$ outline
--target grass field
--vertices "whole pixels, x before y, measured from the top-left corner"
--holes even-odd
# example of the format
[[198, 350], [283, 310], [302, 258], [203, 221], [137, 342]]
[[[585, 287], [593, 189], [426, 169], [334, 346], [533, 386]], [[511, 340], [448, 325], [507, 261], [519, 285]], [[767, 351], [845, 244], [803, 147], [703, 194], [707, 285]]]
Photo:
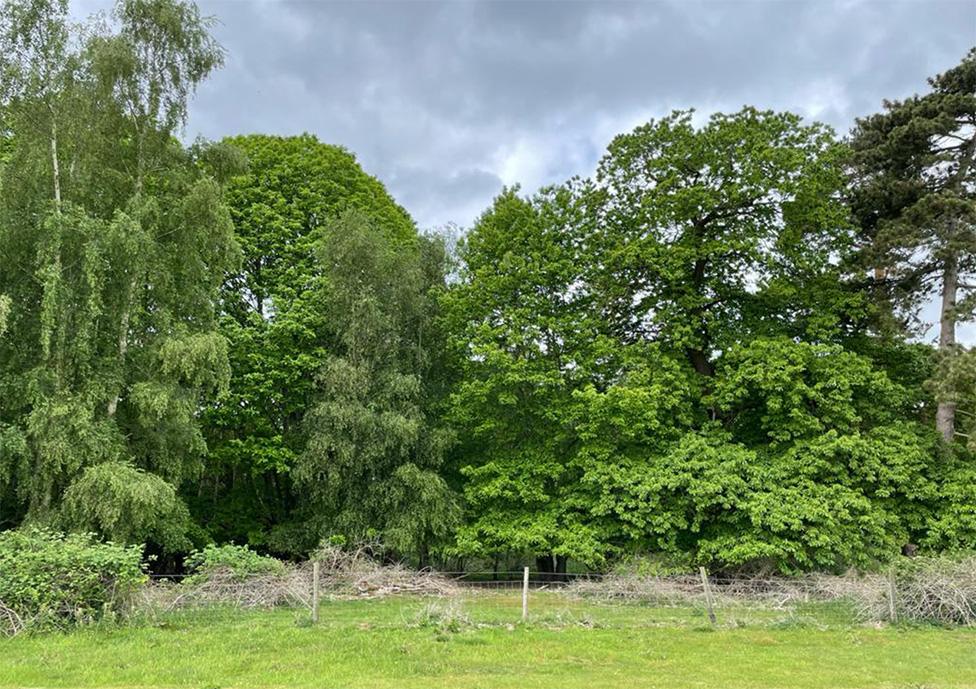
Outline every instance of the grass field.
[[518, 624], [518, 597], [510, 593], [474, 596], [454, 605], [415, 599], [323, 601], [320, 624], [308, 627], [306, 614], [295, 610], [245, 612], [230, 610], [172, 614], [141, 625], [87, 629], [67, 634], [36, 634], [0, 641], [0, 687], [236, 687], [247, 688], [282, 687], [526, 689], [704, 688], [711, 689], [758, 688], [915, 688], [976, 689], [976, 630], [926, 627], [869, 628], [855, 624], [841, 607], [819, 605], [789, 612], [742, 609], [721, 609], [719, 626], [713, 630], [700, 610], [572, 601], [553, 593], [533, 594], [530, 624]]

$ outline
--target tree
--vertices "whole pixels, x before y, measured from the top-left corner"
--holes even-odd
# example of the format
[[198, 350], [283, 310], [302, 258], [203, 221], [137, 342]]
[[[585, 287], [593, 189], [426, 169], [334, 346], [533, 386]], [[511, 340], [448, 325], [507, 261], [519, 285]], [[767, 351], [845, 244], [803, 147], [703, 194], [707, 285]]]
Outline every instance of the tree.
[[208, 32], [214, 20], [201, 16], [195, 3], [177, 0], [124, 0], [116, 5], [115, 15], [121, 29], [116, 35], [96, 37], [92, 49], [93, 69], [101, 84], [110, 91], [121, 111], [116, 132], [126, 143], [134, 163], [130, 183], [136, 196], [143, 192], [147, 174], [157, 166], [169, 145], [172, 134], [185, 123], [188, 99], [198, 84], [223, 63], [223, 50]]
[[44, 139], [48, 145], [44, 153], [49, 154], [50, 172], [50, 186], [56, 211], [60, 211], [62, 197], [59, 147], [59, 122], [68, 117], [73, 83], [79, 67], [77, 56], [71, 50], [68, 22], [68, 0], [26, 0], [22, 2], [6, 2], [0, 20], [0, 97], [5, 102], [15, 101], [20, 107], [15, 111], [21, 136], [24, 128], [31, 128], [32, 134]]
[[[413, 222], [377, 179], [365, 173], [351, 153], [306, 134], [293, 137], [254, 135], [229, 138], [223, 143], [246, 157], [246, 170], [231, 176], [225, 195], [244, 256], [239, 269], [230, 273], [221, 289], [221, 331], [230, 343], [229, 356], [234, 373], [228, 395], [211, 405], [203, 416], [211, 455], [207, 470], [196, 489], [185, 492], [194, 513], [217, 540], [243, 540], [284, 553], [303, 554], [307, 545], [297, 511], [301, 505], [292, 485], [292, 473], [308, 439], [303, 419], [315, 396], [317, 373], [336, 345], [330, 326], [331, 316], [322, 299], [322, 268], [315, 248], [343, 212], [357, 209], [398, 244], [414, 242], [418, 233]], [[232, 161], [223, 168], [238, 169]]]
[[929, 437], [910, 420], [920, 397], [890, 380], [871, 360], [844, 348], [860, 341], [865, 297], [839, 280], [851, 230], [842, 200], [842, 152], [826, 128], [802, 125], [797, 117], [750, 111], [716, 116], [697, 130], [684, 112], [616, 137], [593, 180], [577, 180], [527, 199], [507, 190], [479, 219], [463, 245], [461, 281], [448, 296], [451, 329], [466, 371], [452, 398], [452, 417], [463, 437], [460, 450], [468, 519], [459, 532], [460, 550], [484, 556], [505, 552], [539, 555], [543, 572], [554, 555], [598, 566], [628, 552], [647, 550], [725, 567], [748, 566], [792, 570], [865, 564], [892, 556], [904, 542], [924, 536], [937, 493]]
[[[878, 277], [884, 278], [897, 305], [910, 312], [937, 294], [940, 304], [938, 349], [944, 359], [960, 355], [956, 334], [957, 324], [973, 318], [976, 304], [976, 165], [976, 47], [957, 66], [929, 80], [932, 92], [900, 101], [885, 101], [885, 111], [859, 120], [852, 134], [856, 191], [854, 201], [868, 246], [865, 252], [873, 264], [880, 267]], [[954, 441], [956, 433], [956, 404], [949, 380], [935, 386], [940, 390], [935, 426], [946, 442]]]
[[608, 343], [587, 317], [585, 287], [576, 290], [586, 258], [572, 225], [587, 218], [568, 189], [553, 189], [526, 200], [515, 188], [501, 193], [466, 236], [462, 250], [461, 282], [447, 295], [446, 312], [455, 350], [464, 363], [462, 379], [453, 394], [451, 416], [462, 438], [458, 454], [464, 477], [469, 520], [458, 534], [461, 551], [478, 555], [495, 555], [507, 552], [535, 555], [541, 571], [565, 571], [568, 556], [596, 563], [602, 559], [604, 544], [584, 519], [588, 506], [578, 499], [580, 468], [571, 463], [574, 440], [569, 417], [573, 392], [598, 377], [601, 348]]
[[580, 483], [586, 488], [591, 524], [599, 524], [616, 553], [648, 550], [713, 566], [787, 571], [865, 566], [894, 557], [903, 544], [924, 538], [940, 502], [931, 435], [909, 419], [915, 396], [892, 382], [866, 358], [834, 345], [799, 343], [787, 338], [762, 338], [733, 348], [718, 358], [706, 403], [718, 410], [718, 420], [695, 425], [692, 410], [700, 393], [683, 373], [679, 360], [646, 357], [652, 364], [605, 391], [587, 390], [578, 411]]
[[839, 147], [828, 127], [802, 124], [798, 115], [744, 109], [736, 114], [715, 114], [704, 125], [695, 128], [691, 112], [678, 112], [616, 137], [599, 165], [590, 198], [596, 234], [590, 239], [596, 270], [593, 288], [602, 302], [603, 316], [623, 341], [652, 340], [680, 350], [699, 375], [713, 376], [715, 355], [746, 335], [790, 332], [799, 336], [830, 337], [840, 329], [850, 296], [838, 288], [831, 255], [846, 243], [846, 212], [839, 195], [843, 182]]
[[[200, 402], [226, 388], [229, 373], [225, 341], [216, 330], [216, 294], [224, 273], [235, 265], [238, 249], [219, 183], [204, 170], [211, 151], [203, 145], [186, 150], [173, 138], [186, 113], [186, 98], [221, 58], [195, 7], [180, 0], [125, 0], [116, 6], [114, 30], [70, 32], [62, 3], [11, 0], [4, 6], [5, 30], [3, 55], [23, 56], [27, 47], [44, 55], [58, 50], [56, 59], [36, 61], [28, 57], [3, 65], [8, 78], [2, 110], [10, 136], [10, 163], [1, 168], [0, 243], [5, 255], [0, 270], [0, 291], [9, 297], [8, 333], [0, 342], [0, 493], [5, 521], [57, 522], [141, 541], [166, 532], [166, 545], [180, 545], [178, 524], [185, 510], [172, 495], [175, 487], [197, 473], [206, 450], [198, 419]], [[155, 505], [136, 523], [123, 515]]]
[[349, 211], [330, 227], [319, 249], [326, 312], [335, 343], [317, 377], [317, 399], [305, 418], [309, 441], [296, 466], [296, 477], [304, 493], [310, 496], [310, 516], [318, 525], [320, 536], [342, 535], [351, 543], [377, 534], [394, 552], [417, 556], [425, 566], [431, 546], [454, 532], [457, 508], [454, 496], [439, 472], [450, 437], [432, 413], [427, 380], [431, 368], [428, 354], [437, 344], [429, 329], [429, 311], [424, 305], [443, 282], [443, 272], [434, 276], [437, 282], [427, 282], [421, 254], [430, 248], [426, 241], [393, 242], [387, 231], [374, 225], [366, 215]]
[[728, 563], [770, 558], [783, 568], [842, 568], [892, 558], [904, 544], [917, 540], [938, 497], [933, 466], [934, 447], [929, 433], [910, 419], [917, 395], [893, 382], [868, 359], [835, 345], [796, 343], [784, 338], [755, 341], [732, 349], [722, 360], [723, 374], [714, 394], [716, 406], [724, 412], [724, 429], [735, 441], [756, 454], [745, 472], [747, 490], [741, 513], [745, 520], [738, 532], [702, 544], [703, 549]]

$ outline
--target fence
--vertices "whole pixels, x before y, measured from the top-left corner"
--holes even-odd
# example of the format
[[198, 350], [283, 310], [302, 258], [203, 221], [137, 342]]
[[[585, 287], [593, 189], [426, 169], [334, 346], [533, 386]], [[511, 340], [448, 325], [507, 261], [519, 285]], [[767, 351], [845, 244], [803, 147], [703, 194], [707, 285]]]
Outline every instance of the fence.
[[[142, 592], [136, 607], [162, 612], [218, 606], [237, 608], [289, 607], [307, 611], [308, 621], [317, 622], [338, 610], [345, 614], [398, 622], [438, 618], [461, 619], [473, 624], [502, 624], [563, 622], [605, 626], [634, 626], [679, 623], [721, 625], [803, 623], [823, 625], [868, 622], [896, 622], [901, 617], [915, 620], [923, 607], [930, 620], [976, 624], [976, 596], [971, 589], [945, 583], [922, 591], [917, 583], [899, 582], [891, 575], [812, 575], [801, 577], [727, 577], [710, 575], [703, 569], [694, 574], [665, 576], [578, 574], [552, 575], [524, 570], [508, 572], [447, 572], [413, 571], [400, 567], [372, 566], [337, 570], [314, 563], [291, 567], [283, 574], [238, 575], [228, 571], [216, 571], [181, 584], [181, 577], [155, 578]], [[361, 599], [382, 602], [352, 612], [347, 604]]]

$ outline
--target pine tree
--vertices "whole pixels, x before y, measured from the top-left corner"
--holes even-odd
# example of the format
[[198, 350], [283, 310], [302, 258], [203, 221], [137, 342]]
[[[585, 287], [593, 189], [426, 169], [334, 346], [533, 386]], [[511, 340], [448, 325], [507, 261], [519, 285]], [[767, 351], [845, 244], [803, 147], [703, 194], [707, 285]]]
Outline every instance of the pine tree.
[[[911, 313], [934, 296], [940, 305], [938, 349], [943, 360], [960, 356], [962, 349], [956, 339], [957, 325], [973, 318], [976, 307], [976, 115], [976, 47], [957, 66], [929, 80], [931, 92], [898, 101], [885, 101], [883, 112], [859, 120], [852, 137], [857, 185], [854, 203], [870, 246], [867, 252], [875, 266], [883, 266], [878, 277], [886, 278], [893, 304]], [[936, 427], [947, 443], [955, 438], [956, 394], [952, 380], [935, 380], [938, 396]], [[944, 363], [939, 369], [946, 371], [956, 368]]]

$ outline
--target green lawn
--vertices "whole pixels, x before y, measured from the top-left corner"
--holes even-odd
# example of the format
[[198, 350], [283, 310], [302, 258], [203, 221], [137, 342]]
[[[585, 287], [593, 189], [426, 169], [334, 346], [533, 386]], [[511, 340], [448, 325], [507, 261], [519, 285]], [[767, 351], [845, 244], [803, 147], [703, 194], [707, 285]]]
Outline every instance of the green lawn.
[[722, 609], [719, 628], [711, 630], [700, 610], [571, 602], [555, 594], [533, 594], [533, 620], [527, 625], [513, 624], [519, 613], [517, 594], [469, 598], [453, 616], [460, 624], [440, 624], [437, 613], [429, 625], [418, 624], [428, 603], [417, 599], [323, 602], [320, 624], [304, 627], [304, 615], [291, 609], [266, 612], [213, 611], [170, 616], [142, 626], [90, 629], [67, 634], [42, 634], [0, 641], [0, 687], [238, 687], [487, 688], [604, 689], [641, 687], [727, 689], [752, 687], [815, 688], [976, 688], [976, 629], [871, 628], [855, 625], [834, 607], [815, 606], [791, 613]]

